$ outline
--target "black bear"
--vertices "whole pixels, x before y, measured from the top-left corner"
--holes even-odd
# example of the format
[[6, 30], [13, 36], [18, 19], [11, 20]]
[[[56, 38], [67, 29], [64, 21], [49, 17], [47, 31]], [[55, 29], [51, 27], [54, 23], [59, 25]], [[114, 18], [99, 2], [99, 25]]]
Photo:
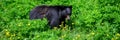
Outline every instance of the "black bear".
[[31, 21], [33, 19], [38, 19], [47, 18], [48, 22], [48, 23], [52, 29], [54, 27], [59, 27], [59, 26], [63, 20], [64, 24], [65, 24], [65, 20], [67, 19], [68, 21], [70, 18], [70, 16], [72, 12], [72, 6], [61, 6], [63, 5], [59, 6], [53, 6], [41, 5], [42, 6], [38, 6], [33, 9], [30, 13], [30, 17]]

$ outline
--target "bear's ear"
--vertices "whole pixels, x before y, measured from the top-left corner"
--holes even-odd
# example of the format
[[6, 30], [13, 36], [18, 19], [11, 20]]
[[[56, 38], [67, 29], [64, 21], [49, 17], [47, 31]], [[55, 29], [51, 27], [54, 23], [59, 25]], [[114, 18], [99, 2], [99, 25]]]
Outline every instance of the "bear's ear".
[[62, 16], [71, 15], [71, 9], [69, 8], [65, 8], [65, 9], [61, 11], [61, 14]]
[[66, 8], [67, 13], [71, 13], [71, 12], [70, 8]]
[[65, 15], [71, 15], [71, 8], [66, 8], [61, 12]]

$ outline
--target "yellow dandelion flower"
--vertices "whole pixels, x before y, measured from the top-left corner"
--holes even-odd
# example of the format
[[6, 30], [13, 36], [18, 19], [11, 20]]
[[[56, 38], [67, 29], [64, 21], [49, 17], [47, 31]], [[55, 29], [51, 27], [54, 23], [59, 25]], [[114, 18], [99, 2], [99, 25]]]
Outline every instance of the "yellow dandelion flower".
[[67, 27], [64, 27], [65, 30]]
[[68, 27], [68, 25], [65, 25], [65, 27]]
[[74, 24], [73, 22], [72, 25]]
[[63, 38], [67, 35], [62, 35], [61, 38]]
[[79, 33], [75, 38], [76, 39], [80, 38], [80, 37]]
[[10, 40], [12, 40], [12, 37], [10, 37]]
[[54, 29], [57, 29], [57, 27], [54, 27]]
[[74, 38], [73, 40], [75, 40]]
[[96, 33], [93, 32], [90, 34], [94, 35]]
[[117, 32], [116, 36], [120, 36], [119, 32], [118, 34]]
[[58, 25], [61, 27], [63, 25]]
[[78, 39], [80, 36], [81, 35], [77, 35]]
[[66, 30], [64, 29], [66, 28], [62, 28], [62, 31]]
[[18, 26], [21, 26], [19, 23]]
[[120, 37], [115, 37], [116, 40]]
[[78, 37], [75, 37], [75, 39], [78, 39]]
[[19, 26], [23, 25], [22, 24], [21, 21], [18, 25]]
[[61, 36], [62, 39], [64, 36]]
[[6, 33], [7, 38], [8, 37], [10, 36], [10, 32], [8, 30]]
[[29, 26], [30, 26], [30, 23], [26, 24]]
[[20, 39], [20, 37], [17, 38]]
[[113, 37], [111, 40], [115, 40]]

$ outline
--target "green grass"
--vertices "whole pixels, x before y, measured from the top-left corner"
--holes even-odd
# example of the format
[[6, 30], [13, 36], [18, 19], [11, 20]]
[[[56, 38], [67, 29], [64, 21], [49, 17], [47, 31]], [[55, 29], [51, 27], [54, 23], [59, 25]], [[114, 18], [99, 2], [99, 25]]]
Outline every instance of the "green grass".
[[[118, 0], [33, 0], [35, 1], [31, 0], [0, 0], [0, 40], [120, 40], [120, 1]], [[68, 22], [67, 23], [65, 27], [64, 28], [61, 24], [61, 28], [59, 28], [49, 29], [49, 26], [47, 25], [47, 21], [46, 19], [40, 20], [42, 19], [30, 20], [29, 21], [29, 16], [30, 10], [32, 10], [35, 6], [42, 5], [42, 4], [51, 5], [72, 5], [72, 11], [71, 20]]]

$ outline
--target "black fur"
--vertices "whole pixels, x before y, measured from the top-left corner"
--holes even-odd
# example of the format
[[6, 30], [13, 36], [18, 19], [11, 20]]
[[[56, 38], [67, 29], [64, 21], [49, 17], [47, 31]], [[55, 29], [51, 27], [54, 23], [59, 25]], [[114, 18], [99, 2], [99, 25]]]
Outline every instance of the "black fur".
[[41, 19], [45, 17], [46, 19], [47, 17], [48, 23], [51, 27], [51, 28], [56, 27], [58, 27], [61, 23], [63, 20], [65, 22], [66, 17], [69, 15], [70, 16], [72, 12], [72, 6], [51, 6], [41, 5], [43, 6], [38, 6], [33, 9], [30, 13], [30, 19]]

